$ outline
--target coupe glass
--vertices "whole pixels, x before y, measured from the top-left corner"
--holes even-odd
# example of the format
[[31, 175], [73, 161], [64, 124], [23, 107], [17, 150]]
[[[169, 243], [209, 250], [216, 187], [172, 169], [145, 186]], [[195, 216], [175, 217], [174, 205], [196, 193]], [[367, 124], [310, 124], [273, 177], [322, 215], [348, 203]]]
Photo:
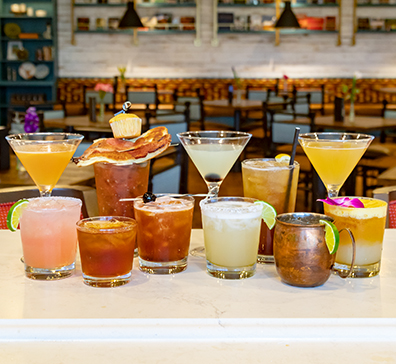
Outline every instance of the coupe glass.
[[322, 181], [326, 187], [329, 198], [337, 198], [340, 189], [369, 146], [374, 137], [370, 135], [355, 133], [331, 132], [326, 132], [322, 133], [311, 133], [301, 134], [298, 139], [300, 144]]
[[61, 133], [25, 133], [6, 136], [6, 139], [21, 162], [39, 189], [41, 197], [49, 197], [53, 189], [83, 138], [81, 134]]

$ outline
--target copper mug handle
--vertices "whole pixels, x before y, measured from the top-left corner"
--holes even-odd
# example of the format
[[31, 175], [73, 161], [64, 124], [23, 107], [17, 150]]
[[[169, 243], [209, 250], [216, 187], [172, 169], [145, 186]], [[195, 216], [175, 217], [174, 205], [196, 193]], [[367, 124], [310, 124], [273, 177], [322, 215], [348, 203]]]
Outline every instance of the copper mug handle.
[[343, 273], [339, 271], [337, 273], [339, 276], [340, 277], [344, 279], [349, 277], [351, 274], [353, 269], [356, 253], [356, 244], [354, 236], [352, 232], [349, 228], [344, 228], [339, 231], [339, 233], [340, 233], [345, 230], [348, 233], [351, 240], [352, 246], [352, 258], [349, 270], [348, 269], [347, 273]]

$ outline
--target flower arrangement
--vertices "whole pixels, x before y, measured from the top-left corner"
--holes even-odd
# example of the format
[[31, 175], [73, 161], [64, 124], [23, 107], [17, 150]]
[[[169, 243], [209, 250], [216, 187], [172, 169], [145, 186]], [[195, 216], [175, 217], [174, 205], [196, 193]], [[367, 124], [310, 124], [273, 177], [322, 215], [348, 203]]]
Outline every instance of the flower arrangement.
[[98, 92], [99, 94], [100, 99], [101, 99], [99, 112], [98, 121], [104, 121], [104, 105], [103, 100], [107, 92], [112, 93], [114, 92], [112, 85], [109, 84], [99, 83], [95, 86], [94, 90]]
[[126, 70], [126, 66], [121, 66], [117, 67], [117, 68], [120, 74], [120, 77], [121, 81], [125, 82], [125, 76]]
[[283, 77], [283, 90], [286, 91], [288, 90], [288, 81], [289, 77], [288, 76], [284, 74]]
[[356, 96], [360, 91], [360, 90], [356, 88], [357, 79], [359, 79], [362, 77], [361, 73], [356, 71], [354, 74], [352, 81], [352, 85], [349, 94], [348, 91], [348, 86], [344, 84], [342, 86], [342, 91], [344, 95], [344, 99], [347, 100], [349, 99], [351, 103], [354, 103], [356, 98]]
[[113, 89], [112, 85], [109, 84], [99, 83], [97, 85], [96, 83], [94, 90], [98, 92], [99, 92], [99, 96], [102, 101], [107, 92], [112, 93], [113, 93]]
[[235, 85], [237, 89], [242, 89], [242, 83], [234, 67], [232, 67], [233, 76], [234, 76]]
[[362, 77], [361, 73], [357, 71], [354, 74], [352, 81], [352, 85], [349, 94], [348, 91], [348, 86], [344, 84], [343, 86], [342, 84], [342, 91], [344, 95], [344, 99], [346, 100], [350, 99], [350, 105], [349, 122], [353, 122], [355, 118], [354, 103], [356, 99], [356, 95], [360, 92], [360, 90], [356, 88], [357, 80], [358, 79]]
[[39, 117], [36, 111], [36, 107], [29, 107], [26, 111], [26, 113], [24, 121], [24, 129], [26, 133], [32, 133], [36, 132], [39, 128]]

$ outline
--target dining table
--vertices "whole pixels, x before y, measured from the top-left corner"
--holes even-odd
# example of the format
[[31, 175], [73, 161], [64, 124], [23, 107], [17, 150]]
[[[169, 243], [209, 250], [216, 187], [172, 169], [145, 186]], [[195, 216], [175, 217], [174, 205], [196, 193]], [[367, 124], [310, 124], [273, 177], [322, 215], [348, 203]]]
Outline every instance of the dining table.
[[44, 120], [44, 126], [47, 128], [59, 128], [67, 131], [72, 130], [77, 132], [81, 132], [104, 133], [112, 133], [109, 121], [114, 115], [113, 113], [105, 113], [103, 121], [91, 121], [88, 115], [68, 116], [61, 118], [48, 119]]
[[[75, 274], [68, 278], [56, 281], [38, 281], [25, 278], [20, 233], [0, 229], [0, 288], [2, 295], [0, 302], [0, 357], [4, 363], [22, 364], [51, 363], [99, 364], [135, 362], [140, 364], [151, 363], [175, 364], [184, 363], [291, 363], [295, 364], [318, 363], [390, 363], [396, 361], [396, 230], [386, 229], [385, 234], [380, 275], [370, 278], [341, 278], [333, 273], [324, 285], [314, 288], [301, 288], [287, 285], [278, 277], [275, 264], [259, 264], [253, 277], [240, 280], [223, 280], [209, 276], [206, 272], [206, 259], [189, 255], [186, 272], [170, 275], [151, 275], [140, 271], [135, 257], [131, 281], [124, 286], [112, 288], [94, 288], [83, 284], [80, 261], [77, 256]], [[204, 240], [202, 229], [193, 229], [190, 249], [203, 245]]]

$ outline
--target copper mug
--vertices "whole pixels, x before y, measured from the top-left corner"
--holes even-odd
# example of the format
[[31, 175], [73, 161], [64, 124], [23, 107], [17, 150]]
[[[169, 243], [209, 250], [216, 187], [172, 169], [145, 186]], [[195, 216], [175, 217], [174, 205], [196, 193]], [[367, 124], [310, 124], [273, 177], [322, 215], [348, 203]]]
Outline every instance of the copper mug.
[[[314, 287], [322, 285], [327, 281], [330, 276], [335, 260], [335, 254], [330, 254], [325, 241], [325, 226], [319, 223], [319, 220], [335, 221], [330, 217], [322, 214], [310, 213], [287, 213], [277, 215], [274, 236], [274, 258], [277, 271], [283, 282], [293, 286], [306, 287]], [[348, 232], [353, 246], [352, 252], [352, 267], [355, 257], [355, 241], [352, 232], [346, 228], [339, 231], [344, 231]], [[348, 272], [344, 273], [336, 272], [342, 278], [346, 278], [351, 274], [352, 268]]]

